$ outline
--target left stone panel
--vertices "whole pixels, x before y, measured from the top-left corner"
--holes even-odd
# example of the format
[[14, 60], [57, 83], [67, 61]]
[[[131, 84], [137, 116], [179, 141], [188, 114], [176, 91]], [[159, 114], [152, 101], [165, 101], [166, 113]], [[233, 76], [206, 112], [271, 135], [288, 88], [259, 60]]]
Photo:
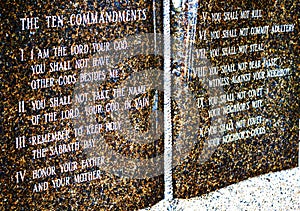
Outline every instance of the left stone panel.
[[27, 1], [23, 3], [16, 1], [9, 1], [1, 6], [1, 72], [1, 186], [2, 210], [135, 210], [153, 205], [163, 198], [163, 146], [162, 109], [163, 105], [162, 74], [163, 61], [161, 36], [162, 28], [162, 6], [160, 1], [98, 1], [94, 0], [70, 1]]

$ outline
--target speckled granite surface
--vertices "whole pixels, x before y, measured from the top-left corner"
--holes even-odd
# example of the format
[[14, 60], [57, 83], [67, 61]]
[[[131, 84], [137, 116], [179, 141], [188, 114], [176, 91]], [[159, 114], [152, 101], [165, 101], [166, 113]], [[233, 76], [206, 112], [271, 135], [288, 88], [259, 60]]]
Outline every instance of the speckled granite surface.
[[[297, 15], [297, 2], [288, 0], [274, 1], [269, 0], [255, 1], [227, 1], [209, 0], [196, 3], [184, 2], [181, 11], [173, 13], [172, 20], [173, 34], [181, 43], [174, 47], [176, 59], [174, 65], [180, 78], [185, 81], [197, 102], [197, 111], [188, 118], [184, 119], [182, 113], [186, 110], [192, 110], [189, 104], [192, 99], [187, 99], [182, 110], [175, 115], [174, 119], [180, 119], [179, 131], [174, 131], [174, 161], [182, 160], [173, 168], [174, 192], [174, 198], [188, 198], [202, 195], [255, 176], [296, 167], [298, 161], [299, 111], [299, 79], [299, 15]], [[290, 24], [294, 30], [278, 30], [276, 28]], [[290, 72], [284, 74], [272, 74], [285, 69]], [[192, 50], [188, 47], [190, 42], [195, 45]], [[249, 32], [244, 34], [241, 29], [245, 29]], [[198, 17], [193, 19], [193, 11]], [[253, 118], [260, 121], [252, 122]], [[187, 156], [182, 158], [185, 151]], [[190, 151], [186, 151], [189, 145]], [[190, 60], [194, 62], [189, 65]], [[254, 89], [256, 94], [252, 95]], [[247, 10], [248, 15], [244, 16]]]
[[[89, 77], [81, 74], [82, 64], [76, 62], [90, 60], [96, 55], [94, 51], [74, 53], [75, 47], [92, 46], [94, 42], [113, 44], [115, 39], [125, 39], [132, 35], [154, 32], [154, 8], [161, 9], [160, 1], [92, 1], [88, 0], [68, 1], [32, 0], [34, 1], [6, 1], [0, 5], [1, 13], [0, 49], [1, 53], [1, 90], [0, 94], [1, 124], [1, 167], [0, 171], [1, 191], [0, 210], [133, 210], [152, 205], [163, 199], [164, 180], [162, 175], [140, 179], [124, 178], [102, 171], [102, 167], [93, 163], [85, 165], [90, 156], [101, 156], [101, 144], [91, 145], [91, 155], [83, 150], [87, 146], [74, 126], [73, 115], [65, 116], [74, 107], [66, 101], [53, 106], [51, 102], [54, 97], [73, 96], [75, 80], [100, 80], [99, 73]], [[221, 58], [210, 58], [210, 62], [213, 66], [266, 58], [281, 57], [277, 66], [289, 69], [288, 74], [250, 81], [244, 83], [236, 80], [232, 86], [224, 87], [224, 92], [236, 94], [241, 91], [255, 90], [262, 87], [264, 91], [264, 104], [243, 112], [231, 112], [226, 116], [234, 122], [244, 120], [245, 116], [250, 117], [262, 116], [265, 120], [247, 126], [248, 133], [253, 136], [228, 143], [219, 142], [220, 147], [214, 150], [214, 154], [206, 164], [200, 165], [197, 159], [202, 152], [205, 132], [201, 134], [199, 127], [206, 131], [214, 117], [208, 115], [209, 108], [192, 107], [177, 105], [174, 101], [174, 150], [181, 155], [181, 150], [190, 139], [184, 139], [182, 144], [177, 140], [178, 135], [197, 129], [197, 138], [192, 140], [193, 148], [185, 160], [175, 167], [173, 173], [175, 198], [190, 198], [212, 192], [212, 198], [221, 198], [227, 194], [213, 191], [218, 189], [236, 183], [240, 185], [239, 181], [271, 171], [276, 171], [295, 167], [298, 158], [299, 80], [299, 28], [297, 24], [295, 30], [288, 33], [275, 33], [203, 42], [196, 38], [197, 49], [208, 47], [207, 49], [260, 42], [266, 45], [265, 51], [260, 50], [247, 55], [227, 55]], [[233, 11], [249, 8], [262, 11], [263, 16], [252, 20], [238, 21], [234, 19], [211, 24], [198, 22], [197, 29], [198, 36], [202, 23], [208, 30], [265, 25], [298, 23], [297, 1], [269, 1], [244, 1], [240, 4], [235, 1], [201, 1], [198, 11], [215, 12]], [[109, 148], [125, 157], [138, 158], [151, 158], [163, 153], [163, 139], [161, 135], [156, 142], [148, 144], [135, 144], [130, 140], [115, 132], [108, 132], [103, 129], [96, 131], [103, 135]], [[106, 52], [116, 63], [112, 68], [120, 69], [122, 80], [130, 78], [132, 74], [157, 65], [162, 67], [162, 57], [156, 58], [148, 52], [149, 43], [136, 39], [129, 43], [133, 45], [135, 54], [139, 54], [141, 49], [146, 49], [144, 55], [135, 56], [123, 62], [114, 57], [116, 52]], [[133, 109], [128, 120], [140, 130], [147, 130], [151, 107], [139, 111]], [[208, 96], [198, 80], [191, 80], [186, 87], [197, 99]], [[98, 90], [113, 88], [119, 85], [119, 81], [112, 77], [102, 83]], [[111, 121], [110, 111], [97, 113], [97, 124]], [[131, 9], [125, 19], [120, 17], [117, 21], [110, 19], [108, 14]], [[92, 11], [107, 12], [107, 18], [101, 17], [95, 22], [88, 18]], [[189, 118], [185, 127], [180, 114], [187, 110], [192, 111], [197, 110]], [[67, 129], [69, 135], [48, 139], [49, 135]], [[104, 163], [108, 167], [113, 164], [122, 165], [112, 156]], [[242, 132], [243, 128], [222, 131], [224, 137], [232, 133]], [[158, 96], [158, 110], [162, 111], [163, 99], [162, 91]], [[61, 165], [78, 163], [77, 168], [64, 170]], [[138, 14], [139, 20], [129, 20], [127, 16], [131, 14]], [[195, 127], [188, 122], [200, 118], [200, 124]], [[36, 123], [32, 120], [39, 115], [43, 116], [44, 120]], [[236, 74], [228, 71], [219, 76], [232, 77]], [[41, 108], [36, 107], [36, 101], [45, 102]], [[185, 33], [188, 21], [179, 29]], [[238, 102], [245, 103], [250, 99], [240, 98]], [[60, 68], [52, 68], [55, 62], [59, 62]], [[45, 118], [58, 112], [57, 118]], [[87, 136], [91, 135], [90, 126], [85, 131]], [[250, 199], [245, 198], [242, 206], [246, 206]], [[255, 95], [252, 100], [261, 100], [261, 96]], [[51, 78], [56, 79], [56, 85], [49, 82]], [[161, 32], [163, 26], [156, 24], [157, 29]], [[153, 100], [154, 90], [148, 92]], [[42, 136], [46, 137], [43, 141], [35, 139]], [[38, 65], [46, 69], [34, 69]], [[108, 67], [103, 67], [100, 71], [107, 71]], [[231, 195], [241, 193], [227, 191]], [[248, 73], [246, 68], [239, 73]], [[162, 16], [156, 11], [158, 20]], [[253, 68], [253, 72], [258, 72], [259, 68]], [[129, 129], [124, 135], [133, 133]], [[47, 173], [35, 174], [39, 170]], [[46, 56], [48, 48], [51, 56]], [[187, 101], [193, 99], [182, 96]], [[79, 149], [77, 141], [82, 141]], [[174, 19], [172, 25], [179, 23]], [[57, 185], [58, 180], [64, 184]], [[61, 24], [60, 18], [66, 22]], [[180, 40], [184, 45], [186, 40]], [[178, 207], [182, 204], [180, 199]]]

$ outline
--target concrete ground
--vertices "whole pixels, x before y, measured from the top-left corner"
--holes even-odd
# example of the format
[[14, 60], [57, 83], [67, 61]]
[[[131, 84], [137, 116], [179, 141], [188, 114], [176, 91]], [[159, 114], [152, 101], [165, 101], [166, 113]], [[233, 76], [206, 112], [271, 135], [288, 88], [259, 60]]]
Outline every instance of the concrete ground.
[[224, 210], [236, 211], [245, 210], [250, 211], [254, 210], [273, 211], [285, 211], [289, 210], [294, 211], [300, 211], [300, 167], [292, 169], [263, 175], [249, 179], [208, 194], [198, 197], [186, 200], [180, 199], [173, 202], [172, 208], [163, 200], [151, 208], [145, 209], [150, 211], [163, 210], [186, 210], [191, 211], [214, 210]]

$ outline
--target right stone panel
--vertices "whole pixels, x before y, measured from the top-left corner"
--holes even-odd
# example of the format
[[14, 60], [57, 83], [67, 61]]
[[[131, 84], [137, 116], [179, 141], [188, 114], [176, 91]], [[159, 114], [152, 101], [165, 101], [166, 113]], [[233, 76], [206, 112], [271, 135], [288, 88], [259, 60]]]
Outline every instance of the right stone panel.
[[[172, 16], [173, 23], [172, 28], [174, 37], [173, 53], [174, 61], [173, 66], [174, 84], [181, 83], [187, 84], [189, 94], [181, 110], [173, 113], [173, 122], [176, 126], [174, 132], [173, 171], [174, 187], [174, 197], [181, 198], [188, 198], [204, 194], [243, 180], [269, 172], [282, 170], [296, 167], [298, 162], [299, 100], [299, 15], [297, 9], [297, 1], [278, 0], [250, 1], [201, 1], [191, 4], [186, 4], [180, 9], [174, 10]], [[198, 111], [192, 115], [184, 116], [184, 111], [191, 110], [191, 105]], [[174, 104], [175, 111], [178, 106]], [[177, 95], [183, 94], [177, 91]]]

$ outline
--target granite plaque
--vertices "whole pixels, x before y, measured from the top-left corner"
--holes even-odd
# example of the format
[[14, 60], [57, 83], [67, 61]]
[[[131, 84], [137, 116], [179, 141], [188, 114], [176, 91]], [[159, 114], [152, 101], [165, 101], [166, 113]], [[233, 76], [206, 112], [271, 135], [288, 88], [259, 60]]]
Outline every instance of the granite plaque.
[[[173, 46], [174, 54], [173, 70], [179, 83], [185, 82], [192, 99], [186, 99], [184, 112], [176, 114], [173, 119], [174, 123], [184, 117], [178, 131], [174, 133], [173, 154], [175, 165], [173, 171], [173, 179], [174, 197], [187, 198], [204, 194], [257, 175], [296, 167], [298, 162], [299, 104], [299, 19], [297, 13], [297, 1], [195, 1], [182, 3], [181, 7], [174, 7], [172, 18], [173, 35], [176, 42]], [[195, 110], [187, 115], [182, 114], [191, 109]]]

